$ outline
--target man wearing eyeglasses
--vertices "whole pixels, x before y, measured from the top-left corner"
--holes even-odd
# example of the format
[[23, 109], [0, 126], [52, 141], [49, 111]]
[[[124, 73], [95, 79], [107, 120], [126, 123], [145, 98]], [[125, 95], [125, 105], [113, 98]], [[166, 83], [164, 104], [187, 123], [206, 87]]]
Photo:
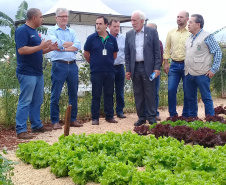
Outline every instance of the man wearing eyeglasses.
[[[197, 117], [198, 108], [197, 103], [197, 88], [199, 88], [201, 94], [202, 100], [205, 106], [205, 116], [209, 115], [211, 116], [215, 115], [213, 103], [210, 90], [210, 80], [219, 69], [222, 57], [222, 53], [221, 49], [219, 45], [215, 40], [213, 35], [203, 30], [204, 22], [202, 15], [198, 14], [192, 14], [188, 24], [188, 29], [190, 33], [191, 31], [191, 36], [187, 40], [185, 45], [186, 49], [185, 67], [186, 83], [186, 91], [188, 96], [189, 114], [190, 117]], [[213, 63], [211, 62], [213, 57]]]
[[54, 51], [51, 56], [52, 66], [51, 77], [52, 85], [51, 94], [50, 111], [51, 121], [53, 125], [53, 129], [61, 129], [61, 125], [59, 123], [59, 101], [61, 92], [65, 81], [67, 82], [68, 91], [69, 99], [69, 104], [72, 105], [71, 116], [71, 122], [70, 126], [77, 127], [84, 126], [76, 121], [77, 115], [77, 102], [78, 80], [78, 67], [76, 63], [76, 55], [77, 51], [81, 49], [81, 45], [76, 35], [75, 31], [67, 27], [69, 13], [67, 9], [63, 8], [58, 8], [56, 11], [56, 17], [55, 17], [57, 24], [49, 29], [48, 30], [48, 35], [52, 41], [58, 43], [59, 51]]

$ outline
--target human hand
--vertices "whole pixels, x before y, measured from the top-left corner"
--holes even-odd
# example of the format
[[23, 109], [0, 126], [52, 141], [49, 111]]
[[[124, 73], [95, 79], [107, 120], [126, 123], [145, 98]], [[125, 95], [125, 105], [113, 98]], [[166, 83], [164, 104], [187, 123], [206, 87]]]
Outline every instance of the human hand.
[[206, 74], [205, 76], [209, 76], [209, 78], [211, 78], [215, 75], [214, 74], [210, 69]]
[[154, 70], [155, 74], [155, 78], [157, 78], [160, 74], [160, 70]]
[[164, 71], [167, 75], [169, 71], [169, 65], [168, 61], [165, 61], [164, 64]]
[[129, 80], [131, 79], [131, 72], [126, 72], [125, 77], [128, 81]]
[[42, 49], [42, 50], [46, 49], [50, 47], [52, 43], [51, 40], [44, 41], [46, 40], [44, 39], [43, 39], [40, 45], [40, 46]]
[[63, 47], [64, 47], [66, 48], [71, 46], [75, 43], [71, 42], [65, 42], [63, 45]]
[[52, 51], [55, 50], [60, 51], [60, 49], [58, 49], [58, 43], [56, 42], [52, 44], [51, 44], [49, 48], [51, 52]]

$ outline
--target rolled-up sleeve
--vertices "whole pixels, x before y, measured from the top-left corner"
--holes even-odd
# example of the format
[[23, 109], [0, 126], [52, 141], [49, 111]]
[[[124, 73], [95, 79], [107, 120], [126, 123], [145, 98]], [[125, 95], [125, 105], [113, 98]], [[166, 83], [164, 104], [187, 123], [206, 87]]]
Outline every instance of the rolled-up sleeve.
[[221, 62], [222, 57], [222, 53], [221, 49], [219, 45], [212, 34], [208, 36], [205, 40], [205, 42], [208, 46], [211, 54], [213, 54], [213, 62], [212, 66], [210, 70], [214, 73], [215, 73], [219, 70]]
[[80, 41], [79, 41], [77, 36], [75, 32], [73, 30], [73, 45], [71, 45], [79, 50], [81, 50], [81, 45]]

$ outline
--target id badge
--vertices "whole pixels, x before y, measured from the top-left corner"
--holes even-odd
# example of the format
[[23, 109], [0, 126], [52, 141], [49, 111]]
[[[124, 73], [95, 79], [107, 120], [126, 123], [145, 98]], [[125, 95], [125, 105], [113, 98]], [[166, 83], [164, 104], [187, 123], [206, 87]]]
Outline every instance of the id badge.
[[103, 49], [102, 53], [103, 55], [107, 55], [107, 50], [105, 49]]

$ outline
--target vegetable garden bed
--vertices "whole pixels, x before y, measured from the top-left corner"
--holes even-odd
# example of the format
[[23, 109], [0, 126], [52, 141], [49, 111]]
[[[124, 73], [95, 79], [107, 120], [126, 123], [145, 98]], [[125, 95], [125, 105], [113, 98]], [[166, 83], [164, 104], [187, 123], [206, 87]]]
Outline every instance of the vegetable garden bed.
[[[170, 137], [160, 137], [157, 139], [152, 135], [144, 137], [130, 132], [119, 134], [109, 132], [105, 134], [77, 135], [74, 134], [66, 137], [61, 136], [58, 142], [50, 145], [43, 141], [33, 141], [28, 143], [20, 144], [16, 153], [19, 158], [25, 162], [32, 164], [34, 168], [41, 168], [51, 166], [51, 170], [57, 177], [70, 176], [76, 184], [85, 184], [89, 181], [92, 181], [103, 184], [132, 184], [136, 185], [161, 184], [220, 184], [226, 184], [226, 162], [222, 162], [226, 160], [226, 146], [217, 146], [215, 150], [197, 145], [193, 146], [189, 145], [184, 145], [184, 143]], [[138, 171], [136, 167], [145, 166], [145, 171]]]

